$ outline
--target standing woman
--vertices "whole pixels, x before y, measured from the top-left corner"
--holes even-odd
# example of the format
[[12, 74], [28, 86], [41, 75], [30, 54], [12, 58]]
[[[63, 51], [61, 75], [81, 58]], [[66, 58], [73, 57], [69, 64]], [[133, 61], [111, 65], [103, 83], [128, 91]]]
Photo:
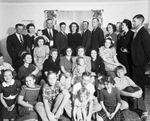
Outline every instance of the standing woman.
[[60, 82], [64, 85], [66, 89], [70, 89], [68, 88], [71, 87], [71, 83], [72, 71], [72, 50], [69, 46], [66, 50], [66, 55], [62, 57], [61, 56], [60, 63], [60, 67], [62, 74], [60, 80]]
[[106, 37], [111, 37], [114, 44], [114, 47], [116, 47], [117, 38], [117, 34], [115, 33], [116, 31], [116, 26], [114, 24], [110, 23], [108, 23], [106, 30], [108, 31], [108, 35], [107, 33]]
[[43, 37], [39, 36], [37, 39], [37, 44], [38, 46], [34, 48], [34, 61], [35, 65], [40, 69], [38, 70], [42, 70], [43, 68], [43, 64], [48, 57], [49, 57], [49, 53], [50, 51], [48, 46], [46, 45], [44, 45], [44, 43], [45, 41]]
[[68, 34], [68, 46], [70, 46], [73, 50], [74, 54], [73, 52], [73, 55], [76, 55], [76, 49], [80, 44], [81, 46], [82, 41], [81, 40], [81, 34], [78, 33], [79, 29], [79, 25], [75, 22], [72, 22], [69, 27], [70, 28], [70, 32], [72, 32]]
[[119, 50], [119, 54], [118, 56], [119, 62], [125, 66], [127, 71], [127, 74], [130, 78], [132, 74], [132, 70], [131, 66], [132, 68], [131, 57], [131, 44], [133, 37], [134, 33], [135, 32], [131, 31], [132, 25], [131, 21], [127, 19], [124, 19], [122, 23], [122, 28], [123, 32], [124, 32], [122, 36], [121, 35], [119, 42], [120, 40], [119, 45], [120, 45], [118, 49]]

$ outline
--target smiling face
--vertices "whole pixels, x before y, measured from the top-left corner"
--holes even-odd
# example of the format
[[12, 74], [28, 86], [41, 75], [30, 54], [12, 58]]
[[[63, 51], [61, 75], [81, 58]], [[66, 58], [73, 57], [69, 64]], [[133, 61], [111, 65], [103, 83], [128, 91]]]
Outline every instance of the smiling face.
[[104, 86], [107, 90], [112, 88], [112, 84], [107, 82], [106, 83], [105, 81]]
[[11, 82], [13, 78], [12, 72], [10, 71], [5, 71], [4, 74], [4, 81], [7, 83]]
[[66, 51], [66, 55], [69, 56], [73, 55], [72, 54], [72, 52], [71, 48], [68, 48]]
[[47, 20], [46, 24], [47, 26], [47, 28], [52, 29], [53, 27], [53, 20]]
[[96, 50], [92, 50], [91, 52], [91, 56], [94, 60], [97, 56], [97, 54]]
[[16, 29], [16, 31], [18, 34], [22, 34], [23, 32], [23, 26], [18, 26]]
[[108, 25], [107, 28], [108, 26], [108, 31], [110, 34], [113, 33], [113, 29], [112, 25]]
[[81, 93], [79, 97], [81, 102], [83, 102], [87, 100], [87, 95], [83, 93], [82, 95]]
[[110, 48], [111, 44], [111, 41], [108, 39], [106, 39], [105, 42], [105, 44], [104, 44], [106, 48]]
[[85, 53], [84, 48], [79, 48], [77, 54], [79, 55], [77, 56], [84, 57]]
[[54, 86], [57, 80], [56, 74], [54, 73], [53, 73], [49, 75], [48, 76], [47, 78], [49, 85]]
[[83, 87], [85, 87], [89, 84], [90, 76], [84, 76], [83, 75], [82, 80], [81, 82]]
[[27, 54], [24, 59], [24, 62], [28, 64], [30, 64], [32, 61], [32, 56], [29, 54]]
[[64, 24], [60, 26], [60, 30], [64, 32], [65, 32], [66, 28], [66, 25]]
[[54, 51], [51, 53], [52, 59], [56, 60], [58, 55], [58, 52], [56, 51]]
[[92, 22], [92, 26], [93, 28], [97, 28], [99, 25], [99, 23], [97, 19], [93, 19]]
[[35, 86], [35, 82], [36, 80], [29, 76], [27, 76], [25, 80], [26, 85], [30, 88], [36, 87]]
[[71, 28], [72, 32], [72, 33], [76, 33], [77, 27], [77, 25], [76, 24], [72, 24]]

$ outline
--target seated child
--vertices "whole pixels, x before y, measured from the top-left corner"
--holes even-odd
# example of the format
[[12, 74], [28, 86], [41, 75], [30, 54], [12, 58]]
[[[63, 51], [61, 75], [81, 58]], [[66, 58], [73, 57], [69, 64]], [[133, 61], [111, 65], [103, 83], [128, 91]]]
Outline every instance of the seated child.
[[0, 96], [2, 107], [2, 117], [3, 121], [15, 121], [17, 115], [16, 104], [17, 96], [19, 92], [21, 85], [20, 81], [18, 80], [13, 79], [12, 71], [8, 69], [6, 69], [3, 73], [3, 79], [4, 79], [2, 83], [1, 85], [0, 83]]
[[42, 102], [38, 102], [36, 105], [36, 109], [42, 120], [43, 121], [57, 121], [58, 118], [59, 120], [60, 115], [62, 115], [64, 108], [68, 101], [70, 97], [70, 95], [67, 89], [64, 89], [64, 86], [58, 81], [57, 80], [57, 74], [53, 72], [52, 73], [51, 71], [47, 73], [47, 80], [48, 84], [47, 82], [43, 87], [42, 95], [43, 97], [43, 104]]
[[[116, 66], [116, 74], [117, 76], [113, 79], [115, 80], [115, 84], [116, 88], [120, 91], [121, 97], [121, 98], [127, 102], [128, 102], [129, 106], [130, 109], [135, 111], [139, 111], [136, 113], [138, 113], [140, 117], [144, 117], [147, 116], [147, 112], [146, 109], [142, 96], [142, 89], [138, 86], [127, 76], [124, 74], [126, 73], [123, 67], [122, 66], [118, 66], [117, 68]], [[140, 114], [139, 112], [140, 110]]]
[[89, 93], [87, 89], [85, 88], [81, 88], [78, 92], [78, 96], [75, 100], [74, 102], [74, 106], [73, 113], [74, 121], [87, 121], [86, 118], [88, 117], [89, 113], [89, 107], [88, 109], [89, 101]]
[[16, 120], [19, 121], [29, 120], [32, 121], [38, 121], [38, 118], [37, 113], [36, 113], [34, 108], [36, 104], [38, 101], [40, 90], [41, 87], [40, 86], [35, 84], [36, 80], [35, 76], [31, 74], [29, 75], [25, 78], [25, 84], [27, 85], [23, 85], [21, 89], [20, 93], [18, 97], [19, 111], [19, 115], [20, 117]]
[[100, 103], [102, 107], [102, 110], [98, 113], [101, 118], [101, 120], [108, 121], [123, 121], [125, 120], [123, 115], [120, 109], [121, 104], [121, 100], [119, 91], [115, 88], [114, 89], [113, 83], [114, 85], [114, 80], [110, 77], [104, 77], [106, 78], [102, 78], [102, 82], [105, 88], [104, 88], [100, 91], [100, 95], [98, 96], [100, 100]]

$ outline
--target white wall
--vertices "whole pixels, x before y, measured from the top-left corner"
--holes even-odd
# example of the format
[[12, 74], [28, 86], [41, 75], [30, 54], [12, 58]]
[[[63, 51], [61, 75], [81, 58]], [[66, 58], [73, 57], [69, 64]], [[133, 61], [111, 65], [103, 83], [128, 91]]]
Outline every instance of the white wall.
[[149, 5], [148, 0], [137, 0], [139, 1], [115, 2], [80, 2], [76, 3], [72, 2], [64, 3], [57, 2], [47, 3], [0, 3], [0, 16], [1, 14], [0, 23], [0, 50], [4, 55], [6, 61], [11, 62], [10, 58], [7, 53], [6, 46], [6, 37], [14, 32], [13, 26], [14, 27], [16, 23], [21, 23], [23, 19], [24, 20], [34, 20], [35, 25], [37, 29], [39, 28], [43, 28], [43, 23], [45, 19], [44, 12], [44, 10], [92, 10], [92, 9], [96, 10], [100, 9], [104, 9], [103, 17], [104, 21], [103, 27], [107, 27], [105, 26], [110, 22], [115, 23], [119, 21], [121, 21], [126, 18], [132, 20], [132, 17], [137, 14], [140, 13], [144, 15], [146, 20], [145, 19], [146, 24], [150, 19], [149, 12], [150, 3]]

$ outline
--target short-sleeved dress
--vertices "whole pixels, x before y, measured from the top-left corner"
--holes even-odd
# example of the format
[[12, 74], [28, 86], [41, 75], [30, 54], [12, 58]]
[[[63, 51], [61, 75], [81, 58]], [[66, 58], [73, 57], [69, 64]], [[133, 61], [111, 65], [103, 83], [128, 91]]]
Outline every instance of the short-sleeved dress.
[[35, 47], [34, 50], [34, 58], [36, 58], [37, 63], [36, 64], [41, 71], [43, 67], [43, 63], [42, 63], [44, 59], [45, 59], [48, 54], [49, 56], [49, 53], [50, 51], [48, 46], [46, 45], [41, 46], [43, 47]]
[[62, 58], [61, 56], [60, 62], [60, 66], [63, 66], [66, 71], [67, 72], [71, 73], [72, 67], [72, 59], [69, 60], [65, 57], [67, 56], [63, 56]]
[[[16, 103], [16, 99], [20, 89], [21, 85], [21, 84], [19, 80], [16, 80], [12, 79], [12, 81], [10, 85], [8, 85], [8, 84], [4, 82], [1, 84], [0, 85], [0, 93], [4, 94], [3, 95], [3, 99], [4, 99], [6, 103], [9, 107]], [[17, 115], [16, 105], [12, 111], [8, 111], [2, 104], [2, 113], [3, 119], [15, 119]]]
[[[40, 92], [41, 87], [39, 85], [35, 85], [35, 88], [30, 88], [25, 85], [22, 86], [22, 87], [19, 95], [25, 97], [22, 99], [26, 102], [27, 102], [32, 105], [35, 106], [38, 101], [38, 99]], [[18, 119], [18, 121], [30, 119], [37, 119], [37, 115], [35, 111], [29, 111], [29, 113], [28, 114], [23, 116]], [[23, 109], [19, 108], [19, 112], [23, 111], [21, 110]], [[19, 106], [22, 107], [24, 106]]]
[[[116, 51], [114, 47], [110, 48], [105, 48], [103, 45], [100, 49], [99, 47], [100, 56], [103, 58], [104, 55], [106, 59], [107, 60], [111, 62], [114, 62], [115, 64], [114, 57], [114, 56], [118, 55], [116, 53]], [[108, 63], [104, 61], [105, 66], [105, 70], [108, 71], [114, 71], [114, 70], [116, 67], [116, 65], [113, 65]]]

